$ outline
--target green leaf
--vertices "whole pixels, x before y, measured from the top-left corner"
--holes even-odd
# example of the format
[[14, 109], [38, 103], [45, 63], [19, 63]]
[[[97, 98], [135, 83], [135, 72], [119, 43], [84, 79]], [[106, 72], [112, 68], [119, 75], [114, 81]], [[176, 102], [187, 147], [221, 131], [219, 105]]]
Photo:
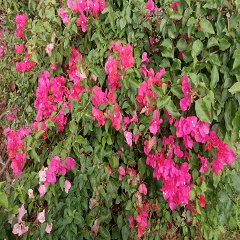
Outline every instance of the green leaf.
[[233, 182], [233, 186], [235, 189], [235, 190], [239, 192], [240, 190], [240, 177], [237, 175], [231, 175], [231, 178]]
[[63, 176], [61, 176], [59, 180], [59, 182], [62, 192], [65, 184], [65, 177]]
[[202, 40], [201, 42], [198, 38], [193, 44], [191, 52], [192, 57], [194, 58], [194, 57], [199, 55], [203, 49], [203, 45]]
[[172, 84], [171, 89], [170, 89], [172, 93], [180, 99], [182, 99], [184, 94], [183, 93], [180, 85], [178, 84]]
[[83, 70], [81, 62], [81, 58], [80, 57], [77, 61], [77, 65], [76, 63], [77, 67], [77, 68], [79, 72], [80, 77], [85, 78], [86, 78], [86, 75]]
[[152, 83], [151, 86], [152, 91], [156, 93], [158, 98], [159, 96], [160, 98], [163, 96], [163, 92], [162, 88], [159, 87]]
[[225, 190], [220, 190], [222, 191], [218, 192], [217, 197], [218, 201], [219, 201], [224, 204], [228, 202], [229, 198], [228, 195]]
[[131, 210], [132, 208], [132, 201], [130, 200], [129, 199], [125, 208], [127, 210]]
[[32, 148], [31, 153], [31, 157], [39, 162], [40, 162], [40, 158], [37, 154], [34, 148], [33, 150]]
[[170, 19], [174, 19], [179, 20], [182, 18], [182, 14], [178, 13], [180, 12], [173, 11], [170, 17]]
[[232, 130], [232, 122], [235, 116], [237, 110], [233, 100], [230, 100], [227, 105], [225, 109], [224, 116], [226, 129], [228, 130]]
[[240, 66], [240, 53], [235, 59], [233, 65], [233, 69], [234, 69]]
[[141, 175], [142, 179], [145, 172], [146, 168], [146, 161], [144, 161], [141, 157], [138, 161], [138, 169], [140, 173], [140, 177]]
[[214, 46], [218, 46], [219, 44], [217, 40], [215, 39], [217, 38], [212, 37], [210, 38], [209, 39], [207, 44], [207, 48], [210, 48]]
[[120, 26], [121, 30], [124, 29], [125, 25], [126, 27], [126, 20], [122, 18], [121, 20], [120, 18]]
[[131, 77], [128, 79], [128, 81], [130, 84], [130, 86], [137, 88], [139, 88], [139, 83], [135, 78]]
[[171, 99], [169, 98], [168, 102], [166, 103], [165, 107], [169, 114], [170, 115], [174, 118], [178, 118], [180, 115], [180, 113], [178, 112], [176, 107]]
[[126, 225], [124, 225], [122, 229], [122, 236], [123, 240], [128, 240], [129, 238], [129, 234], [130, 230], [128, 226]]
[[210, 86], [212, 90], [215, 89], [219, 80], [219, 75], [217, 67], [216, 68], [215, 64], [211, 72], [211, 79]]
[[206, 122], [211, 123], [209, 109], [208, 110], [206, 103], [202, 100], [204, 99], [198, 99], [195, 103], [195, 109], [197, 116], [201, 121], [205, 121]]
[[7, 196], [4, 192], [0, 192], [0, 207], [1, 205], [4, 209], [8, 209], [8, 200]]
[[76, 134], [77, 130], [77, 126], [74, 120], [73, 119], [70, 123], [70, 128], [69, 129], [72, 134]]
[[174, 53], [172, 49], [173, 48], [167, 48], [162, 52], [162, 56], [168, 58], [173, 58], [174, 57]]
[[207, 19], [203, 19], [200, 23], [201, 30], [205, 33], [215, 34], [215, 32], [213, 28], [211, 23]]
[[228, 91], [232, 94], [236, 94], [234, 93], [240, 92], [240, 82], [235, 83]]
[[85, 223], [84, 219], [80, 213], [78, 212], [76, 212], [75, 215], [74, 219], [74, 223], [78, 225], [78, 227], [82, 229], [85, 225]]
[[188, 47], [188, 45], [185, 39], [181, 38], [180, 38], [178, 42], [176, 47], [180, 50], [178, 51], [182, 51], [187, 49]]
[[234, 118], [232, 122], [233, 127], [232, 136], [234, 142], [240, 141], [240, 123], [239, 125], [240, 121], [240, 109], [239, 109]]
[[167, 48], [172, 48], [172, 43], [170, 39], [165, 39], [161, 44], [161, 46], [163, 46]]
[[227, 40], [227, 39], [224, 38], [220, 40], [220, 44], [219, 48], [222, 52], [223, 51], [229, 48], [231, 45]]

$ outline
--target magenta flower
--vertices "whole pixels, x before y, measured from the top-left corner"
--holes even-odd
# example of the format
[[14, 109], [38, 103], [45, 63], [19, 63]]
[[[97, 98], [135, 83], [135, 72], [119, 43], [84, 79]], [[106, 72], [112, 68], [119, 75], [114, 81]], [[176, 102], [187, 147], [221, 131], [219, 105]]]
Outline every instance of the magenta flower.
[[134, 227], [133, 223], [133, 219], [134, 220], [132, 216], [131, 216], [128, 218], [129, 222], [129, 227], [132, 228]]
[[55, 65], [51, 64], [50, 63], [50, 67], [52, 70], [56, 70], [57, 68], [58, 62], [56, 62]]
[[146, 9], [149, 9], [150, 11], [149, 17], [151, 15], [154, 10], [154, 4], [153, 0], [148, 0], [148, 2], [146, 4]]
[[141, 69], [140, 67], [140, 72], [145, 78], [147, 75], [148, 71], [145, 64], [142, 64]]
[[145, 194], [143, 195], [147, 195], [147, 189], [144, 183], [143, 183], [141, 184], [140, 184], [139, 188], [139, 192]]
[[154, 134], [155, 135], [160, 128], [160, 124], [164, 121], [162, 119], [158, 120], [158, 110], [155, 110], [153, 114], [153, 116], [150, 127], [149, 128], [150, 132]]
[[67, 15], [67, 14], [63, 8], [60, 8], [60, 17], [61, 17], [64, 24], [65, 25], [67, 25], [67, 22], [71, 22], [70, 21]]
[[200, 170], [199, 171], [200, 173], [204, 173], [204, 171], [208, 171], [207, 172], [209, 171], [207, 164], [207, 158], [201, 157], [198, 153], [198, 158], [202, 159], [201, 160], [202, 165]]
[[119, 174], [119, 180], [122, 181], [123, 180], [122, 176], [125, 176], [125, 170], [121, 165], [118, 170]]
[[190, 100], [187, 92], [184, 93], [184, 99], [183, 97], [180, 101], [180, 106], [182, 111], [186, 111], [187, 109], [190, 105]]
[[142, 62], [146, 62], [149, 63], [149, 59], [147, 57], [147, 53], [145, 51], [142, 55]]
[[69, 170], [70, 169], [74, 170], [75, 163], [73, 159], [68, 157], [66, 159], [67, 169]]

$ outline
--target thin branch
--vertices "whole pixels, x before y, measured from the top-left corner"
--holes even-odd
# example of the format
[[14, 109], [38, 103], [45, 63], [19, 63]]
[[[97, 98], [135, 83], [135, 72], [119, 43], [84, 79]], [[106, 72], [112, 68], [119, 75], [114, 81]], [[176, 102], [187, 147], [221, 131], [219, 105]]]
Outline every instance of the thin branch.
[[3, 167], [1, 171], [0, 172], [0, 177], [1, 177], [7, 167], [11, 160], [10, 158], [9, 158], [6, 163]]

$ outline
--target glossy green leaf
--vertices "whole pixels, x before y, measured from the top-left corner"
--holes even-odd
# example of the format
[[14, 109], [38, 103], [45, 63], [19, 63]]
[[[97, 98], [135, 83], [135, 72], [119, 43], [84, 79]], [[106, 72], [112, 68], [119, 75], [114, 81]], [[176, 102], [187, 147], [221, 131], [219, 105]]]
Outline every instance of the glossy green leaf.
[[206, 19], [202, 19], [204, 20], [200, 21], [200, 26], [202, 31], [205, 33], [215, 34], [215, 32], [211, 23], [211, 22]]
[[217, 84], [219, 81], [219, 73], [217, 67], [214, 65], [211, 72], [211, 79], [210, 86], [212, 90], [216, 88]]
[[198, 99], [195, 103], [195, 108], [197, 116], [200, 120], [206, 122], [211, 123], [210, 115], [209, 110], [207, 107], [206, 103], [202, 100], [204, 99]]
[[203, 43], [198, 39], [193, 43], [192, 47], [191, 54], [193, 58], [194, 58], [194, 57], [199, 55], [203, 49]]

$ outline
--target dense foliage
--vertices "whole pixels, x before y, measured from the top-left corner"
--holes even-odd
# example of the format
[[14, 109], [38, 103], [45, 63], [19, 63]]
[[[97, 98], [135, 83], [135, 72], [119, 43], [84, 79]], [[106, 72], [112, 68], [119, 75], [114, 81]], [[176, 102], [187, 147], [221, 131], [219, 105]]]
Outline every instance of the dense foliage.
[[8, 100], [8, 113], [1, 123], [5, 126], [6, 142], [14, 178], [13, 182], [8, 182], [5, 176], [0, 184], [0, 239], [9, 239], [56, 239], [193, 239], [201, 236], [207, 239], [228, 238], [232, 231], [238, 231], [240, 226], [239, 202], [240, 198], [240, 182], [238, 156], [240, 149], [238, 143], [240, 139], [240, 1], [213, 0], [199, 1], [184, 0], [176, 2], [165, 0], [152, 1], [136, 0], [84, 0], [0, 1], [1, 20], [0, 81], [1, 94]]

